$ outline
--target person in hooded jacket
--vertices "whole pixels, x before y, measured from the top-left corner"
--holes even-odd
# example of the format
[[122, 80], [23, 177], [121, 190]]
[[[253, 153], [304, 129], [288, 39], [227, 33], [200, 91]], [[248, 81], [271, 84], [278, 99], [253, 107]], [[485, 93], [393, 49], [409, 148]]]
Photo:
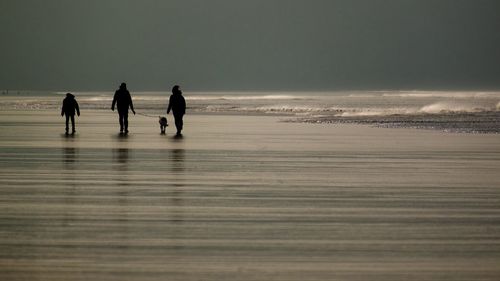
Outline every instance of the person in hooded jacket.
[[126, 83], [121, 83], [120, 87], [115, 93], [111, 108], [113, 112], [115, 109], [115, 103], [118, 109], [120, 129], [120, 133], [128, 134], [128, 113], [129, 107], [135, 116], [136, 115], [130, 93], [127, 89]]
[[167, 110], [167, 114], [169, 114], [171, 110], [172, 111], [174, 116], [175, 125], [177, 130], [177, 136], [181, 136], [181, 132], [183, 128], [183, 117], [185, 113], [186, 107], [186, 103], [179, 86], [175, 85], [172, 90], [172, 94], [170, 97], [168, 106]]
[[75, 111], [78, 116], [80, 116], [80, 112], [78, 103], [75, 98], [75, 96], [70, 93], [66, 93], [66, 98], [64, 98], [62, 107], [61, 112], [61, 116], [66, 116], [66, 124], [65, 131], [67, 135], [69, 132], [69, 121], [71, 118], [72, 128], [72, 134], [75, 134], [76, 130], [75, 129]]

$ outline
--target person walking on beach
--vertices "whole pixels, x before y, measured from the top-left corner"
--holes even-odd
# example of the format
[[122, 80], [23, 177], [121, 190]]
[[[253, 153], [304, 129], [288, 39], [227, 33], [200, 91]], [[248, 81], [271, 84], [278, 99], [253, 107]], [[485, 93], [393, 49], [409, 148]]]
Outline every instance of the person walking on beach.
[[172, 89], [172, 94], [170, 97], [168, 106], [167, 110], [167, 114], [169, 114], [171, 110], [172, 111], [174, 116], [175, 124], [177, 131], [176, 136], [182, 136], [181, 132], [183, 128], [183, 117], [185, 113], [186, 107], [186, 103], [179, 86], [175, 85]]
[[128, 114], [129, 106], [135, 116], [136, 113], [133, 106], [132, 98], [127, 88], [125, 83], [121, 83], [120, 88], [115, 92], [111, 108], [113, 112], [115, 108], [115, 103], [117, 106], [119, 117], [120, 129], [120, 133], [128, 133]]
[[69, 121], [71, 118], [72, 128], [72, 134], [75, 134], [75, 110], [77, 114], [80, 117], [80, 113], [79, 106], [75, 98], [75, 96], [70, 93], [66, 93], [66, 98], [64, 98], [62, 107], [61, 112], [61, 116], [66, 116], [66, 122], [65, 133], [68, 134], [69, 132]]

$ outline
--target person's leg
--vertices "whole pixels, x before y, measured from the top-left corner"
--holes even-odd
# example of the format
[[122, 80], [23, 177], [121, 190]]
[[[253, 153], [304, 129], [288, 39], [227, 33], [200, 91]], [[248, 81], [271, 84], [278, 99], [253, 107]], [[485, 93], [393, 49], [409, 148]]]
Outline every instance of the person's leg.
[[66, 121], [65, 125], [66, 123], [65, 132], [68, 133], [69, 129], [69, 117], [66, 113], [65, 118], [66, 116]]
[[74, 115], [71, 115], [70, 118], [71, 118], [72, 128], [72, 133], [75, 133], [75, 119]]
[[175, 123], [177, 130], [177, 134], [181, 134], [181, 132], [183, 128], [183, 115], [177, 114], [179, 115], [174, 115]]
[[119, 112], [119, 120], [120, 128], [120, 132], [123, 132], [124, 126], [123, 118], [124, 120], [123, 114]]
[[127, 112], [123, 114], [124, 118], [123, 116], [124, 120], [123, 120], [125, 132], [128, 133], [128, 112]]

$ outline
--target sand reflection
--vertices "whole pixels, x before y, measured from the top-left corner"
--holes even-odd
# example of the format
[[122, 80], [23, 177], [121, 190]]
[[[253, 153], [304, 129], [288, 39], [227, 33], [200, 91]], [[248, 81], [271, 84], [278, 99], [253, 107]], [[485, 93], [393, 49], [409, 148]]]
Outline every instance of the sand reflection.
[[171, 160], [172, 158], [171, 167], [171, 172], [173, 176], [173, 183], [170, 185], [173, 187], [173, 191], [172, 204], [175, 206], [182, 206], [182, 190], [185, 185], [184, 179], [185, 165], [185, 149], [173, 149], [171, 152]]
[[[130, 150], [127, 148], [118, 148], [112, 150], [113, 166], [112, 175], [113, 173], [113, 179], [116, 185], [120, 187], [127, 187], [131, 186], [130, 180], [131, 178], [129, 167]], [[126, 196], [128, 193], [126, 188], [122, 189], [124, 190], [119, 191], [122, 196]], [[124, 199], [120, 197], [120, 201]]]
[[63, 151], [63, 155], [62, 159], [63, 163], [67, 169], [75, 170], [75, 166], [71, 164], [75, 164], [77, 159], [77, 148], [73, 147], [64, 147]]

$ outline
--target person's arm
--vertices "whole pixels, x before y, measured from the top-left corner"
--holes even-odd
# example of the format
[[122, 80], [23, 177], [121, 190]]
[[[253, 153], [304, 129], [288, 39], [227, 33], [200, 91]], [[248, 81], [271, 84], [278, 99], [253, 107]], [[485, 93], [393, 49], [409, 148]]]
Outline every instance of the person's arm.
[[172, 101], [173, 96], [170, 96], [169, 101], [169, 103], [167, 109], [167, 114], [169, 114], [171, 110], [173, 102]]
[[182, 98], [182, 104], [183, 114], [185, 114], [186, 110], [186, 105], [185, 98]]
[[111, 110], [114, 111], [116, 102], [117, 102], [117, 92], [115, 92], [114, 97], [112, 103]]
[[80, 116], [80, 112], [78, 103], [75, 99], [75, 105], [76, 111], [78, 116]]
[[130, 93], [129, 94], [129, 98], [131, 111], [132, 111], [134, 115], [137, 113], [135, 112], [132, 100]]
[[64, 107], [65, 104], [63, 100], [63, 104], [61, 110], [61, 116], [65, 116], [64, 115], [65, 105]]

